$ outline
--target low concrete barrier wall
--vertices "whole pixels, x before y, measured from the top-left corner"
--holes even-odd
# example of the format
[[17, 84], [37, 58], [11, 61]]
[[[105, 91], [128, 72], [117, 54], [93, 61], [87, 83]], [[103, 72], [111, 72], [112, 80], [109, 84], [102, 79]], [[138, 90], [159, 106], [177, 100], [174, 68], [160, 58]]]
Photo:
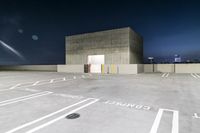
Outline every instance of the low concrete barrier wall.
[[18, 65], [14, 66], [0, 66], [0, 70], [15, 71], [52, 71], [56, 72], [57, 70], [57, 65]]
[[143, 64], [105, 64], [104, 66], [103, 64], [103, 69], [102, 73], [106, 73], [109, 74], [107, 73], [114, 74], [135, 74], [144, 72], [144, 69]]
[[[200, 64], [175, 64], [175, 67], [174, 64], [143, 64], [105, 64], [102, 69], [102, 73], [117, 74], [135, 74], [145, 72], [145, 73], [152, 72], [168, 72], [173, 73], [175, 70], [175, 73], [200, 73]], [[14, 71], [49, 71], [58, 72], [77, 73], [84, 73], [84, 65], [18, 65], [14, 66], [0, 66], [0, 72], [1, 70]], [[154, 65], [154, 70], [153, 68]]]
[[165, 72], [174, 73], [174, 68], [175, 68], [174, 64], [155, 64], [154, 67], [154, 72]]
[[143, 73], [144, 71], [144, 64], [136, 64], [137, 66], [137, 72], [139, 73]]
[[153, 71], [153, 64], [144, 64], [144, 72], [147, 73], [152, 73]]
[[148, 73], [155, 72], [165, 72], [174, 73], [174, 68], [175, 68], [174, 64], [144, 64], [144, 72]]
[[176, 64], [175, 71], [177, 73], [200, 73], [200, 64]]
[[84, 65], [57, 65], [57, 72], [61, 72], [74, 73], [84, 73]]
[[[117, 64], [119, 65], [113, 64], [105, 64], [103, 65], [102, 66], [102, 73], [105, 74], [133, 74], [142, 73], [143, 71], [143, 64]], [[57, 71], [59, 72], [76, 73], [84, 73], [84, 65], [58, 65], [57, 67]]]
[[145, 73], [152, 72], [162, 72], [177, 73], [200, 73], [200, 64], [144, 64], [144, 71]]
[[119, 74], [137, 74], [138, 72], [138, 65], [136, 64], [130, 64], [128, 65], [124, 64], [126, 65], [121, 64], [123, 65], [118, 65], [119, 67]]

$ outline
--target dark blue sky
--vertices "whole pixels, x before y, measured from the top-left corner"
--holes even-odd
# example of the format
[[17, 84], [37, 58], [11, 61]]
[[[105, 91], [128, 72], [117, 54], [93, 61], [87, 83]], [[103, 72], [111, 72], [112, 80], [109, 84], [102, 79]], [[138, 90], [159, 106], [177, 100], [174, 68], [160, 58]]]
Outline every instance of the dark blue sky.
[[184, 59], [200, 59], [200, 2], [197, 0], [148, 0], [126, 1], [126, 0], [119, 2], [110, 0], [110, 1], [97, 0], [89, 1], [58, 1], [52, 1], [50, 0], [46, 1], [10, 0], [5, 0], [0, 2], [0, 40], [17, 50], [25, 59], [21, 59], [2, 45], [0, 45], [0, 65], [17, 64], [64, 64], [65, 56], [64, 42], [65, 36], [75, 34], [117, 28], [130, 26], [131, 27], [142, 35], [144, 39], [144, 56], [145, 60], [149, 56], [153, 56], [159, 61], [165, 61], [173, 58], [174, 54], [179, 54]]

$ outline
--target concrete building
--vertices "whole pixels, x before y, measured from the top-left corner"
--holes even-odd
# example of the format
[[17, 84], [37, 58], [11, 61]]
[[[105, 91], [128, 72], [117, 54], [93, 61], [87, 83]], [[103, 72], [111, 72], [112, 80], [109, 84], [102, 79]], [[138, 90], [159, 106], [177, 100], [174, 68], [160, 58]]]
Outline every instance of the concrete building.
[[[139, 72], [143, 72], [143, 65], [139, 65], [143, 63], [143, 40], [141, 36], [130, 28], [126, 27], [127, 28], [123, 28], [103, 31], [76, 35], [68, 36], [66, 38], [66, 65], [58, 65], [58, 72], [81, 72], [102, 73], [111, 73], [130, 74], [134, 74]], [[83, 65], [88, 64], [90, 65]]]
[[141, 36], [130, 28], [128, 26], [127, 28], [123, 28], [110, 30], [91, 33], [87, 33], [78, 35], [67, 36], [66, 39], [66, 64], [138, 64], [143, 63], [143, 40]]

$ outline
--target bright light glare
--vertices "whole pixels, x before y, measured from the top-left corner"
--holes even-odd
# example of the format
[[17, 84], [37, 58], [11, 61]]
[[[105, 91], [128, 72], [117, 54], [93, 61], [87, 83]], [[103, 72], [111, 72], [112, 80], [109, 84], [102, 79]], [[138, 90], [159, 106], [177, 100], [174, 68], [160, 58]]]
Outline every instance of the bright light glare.
[[10, 51], [19, 57], [20, 59], [25, 60], [24, 56], [22, 55], [15, 49], [4, 42], [0, 40], [0, 45], [2, 45], [2, 46]]

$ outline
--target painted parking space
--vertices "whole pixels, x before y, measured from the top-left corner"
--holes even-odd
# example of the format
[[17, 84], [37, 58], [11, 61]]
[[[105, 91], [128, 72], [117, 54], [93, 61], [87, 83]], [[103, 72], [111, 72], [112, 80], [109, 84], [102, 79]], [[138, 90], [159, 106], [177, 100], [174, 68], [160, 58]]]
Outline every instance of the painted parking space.
[[[20, 97], [24, 97], [35, 93], [32, 93], [34, 92], [21, 90], [17, 90], [13, 89], [15, 90], [5, 91], [0, 93], [0, 102], [8, 100], [13, 99]], [[36, 91], [39, 92], [44, 92], [42, 91]]]
[[39, 97], [32, 99], [27, 100], [19, 102], [15, 102], [14, 104], [10, 104], [6, 106], [1, 106], [0, 109], [0, 123], [1, 125], [0, 132], [4, 133], [5, 132], [9, 131], [17, 127], [40, 118], [47, 115], [67, 107], [71, 105], [75, 104], [83, 100], [81, 99], [63, 98], [59, 96], [53, 95], [47, 95], [45, 96]]
[[161, 77], [164, 78], [168, 78], [170, 74], [171, 73], [163, 73]]
[[75, 78], [71, 78], [61, 77], [62, 78], [57, 78], [51, 79], [41, 80], [30, 82], [24, 82], [9, 86], [10, 87], [5, 87], [0, 89], [0, 92], [9, 91], [9, 90], [18, 89], [30, 87], [35, 86], [39, 86], [49, 84], [54, 84], [56, 83], [69, 81], [74, 79]]
[[200, 74], [196, 73], [192, 73], [190, 74], [193, 78], [197, 79], [200, 79]]
[[[64, 116], [58, 120], [53, 123], [43, 126], [35, 127], [29, 131], [35, 132], [37, 128], [37, 132], [46, 133], [56, 132], [63, 133], [68, 132], [77, 133], [82, 132], [93, 133], [93, 132], [97, 133], [108, 132], [115, 133], [119, 133], [124, 132], [129, 133], [133, 132], [138, 133], [144, 132], [145, 133], [180, 133], [178, 132], [186, 133], [190, 130], [184, 130], [185, 124], [181, 119], [186, 118], [178, 112], [180, 111], [165, 109], [160, 109], [156, 112], [152, 111], [148, 111], [119, 107], [115, 107], [108, 105], [103, 105], [103, 108], [101, 103], [95, 103], [94, 105], [82, 110], [76, 112], [80, 114], [80, 118], [74, 120], [66, 119]], [[189, 121], [192, 119], [190, 118], [187, 120]], [[191, 128], [190, 131], [194, 131]], [[87, 122], [87, 124], [84, 123]]]
[[[113, 133], [117, 132], [156, 133], [199, 133], [200, 117], [199, 95], [200, 93], [199, 82], [189, 74], [184, 74], [180, 75], [174, 74], [169, 74], [167, 78], [163, 78], [161, 73], [156, 74], [122, 75], [105, 75], [73, 74], [67, 75], [62, 74], [62, 77], [55, 75], [51, 78], [36, 80], [30, 83], [21, 84], [7, 91], [0, 92], [0, 101], [3, 103], [12, 103], [0, 107], [0, 119], [1, 125], [0, 132], [6, 132], [10, 131], [23, 133], [24, 132], [52, 133], [56, 132], [70, 132], [74, 133], [87, 132], [108, 132]], [[74, 112], [80, 114], [80, 117], [76, 119], [68, 119], [64, 118], [69, 114]], [[50, 114], [58, 111], [58, 114], [52, 115]], [[89, 100], [87, 101], [88, 98], [94, 98]], [[48, 92], [53, 92], [49, 94]], [[83, 102], [79, 104], [82, 100]], [[72, 105], [72, 107], [67, 108]]]
[[[80, 114], [80, 118], [74, 120], [70, 120], [63, 117], [54, 123], [45, 127], [43, 126], [37, 131], [42, 133], [55, 132], [63, 133], [67, 131], [68, 132], [86, 132], [90, 133], [95, 132], [95, 133], [110, 132], [114, 132], [118, 133], [125, 132], [133, 132], [131, 131], [138, 132], [148, 132], [149, 130], [147, 127], [151, 128], [150, 127], [154, 117], [154, 115], [147, 111], [131, 110], [123, 108], [119, 108], [111, 106], [105, 104], [105, 105], [98, 102], [82, 110], [76, 112]], [[34, 131], [32, 130], [37, 129], [38, 129], [38, 127], [36, 127], [30, 130]], [[145, 120], [142, 116], [143, 116], [147, 117], [146, 118]], [[147, 128], [141, 128], [140, 130], [140, 127], [145, 127]]]

